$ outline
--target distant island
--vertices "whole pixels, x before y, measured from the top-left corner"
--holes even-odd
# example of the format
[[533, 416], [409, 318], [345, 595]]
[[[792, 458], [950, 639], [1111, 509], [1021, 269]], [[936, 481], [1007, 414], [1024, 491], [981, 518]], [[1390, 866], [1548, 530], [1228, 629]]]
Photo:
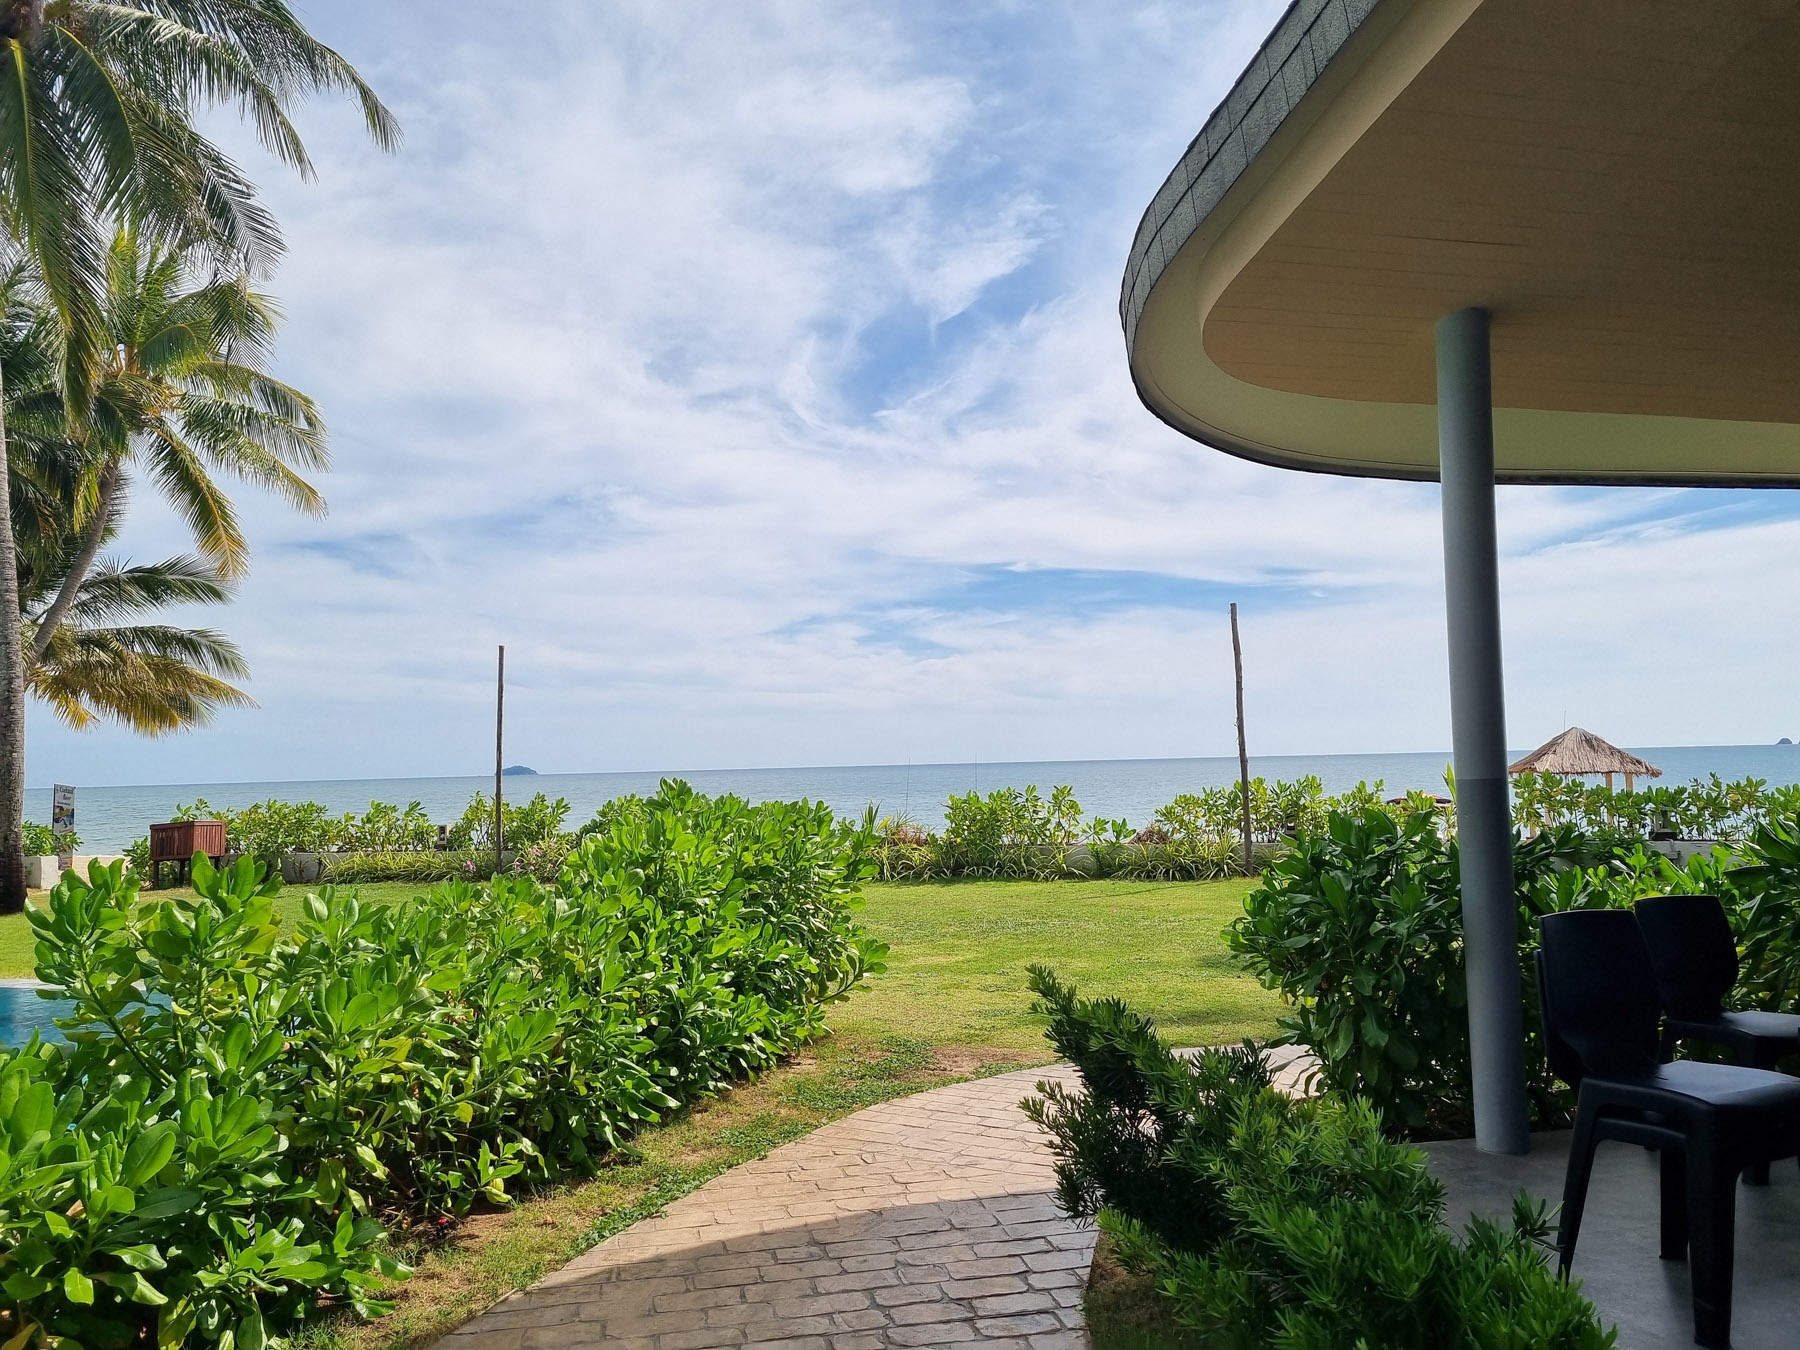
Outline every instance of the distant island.
[[1789, 738], [1783, 737], [1778, 739], [1776, 744], [1782, 746], [1790, 746], [1795, 743]]
[[528, 766], [520, 765], [506, 766], [502, 771], [503, 776], [537, 776], [537, 770]]

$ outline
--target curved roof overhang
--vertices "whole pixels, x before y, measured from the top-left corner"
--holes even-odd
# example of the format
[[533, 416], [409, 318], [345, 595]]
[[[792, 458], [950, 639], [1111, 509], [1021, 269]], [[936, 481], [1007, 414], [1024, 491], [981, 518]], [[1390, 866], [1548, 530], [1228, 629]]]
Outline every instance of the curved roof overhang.
[[1143, 402], [1178, 430], [1225, 451], [1290, 468], [1427, 480], [1437, 477], [1433, 324], [1443, 314], [1474, 305], [1491, 311], [1497, 471], [1501, 482], [1800, 486], [1800, 77], [1800, 0], [1297, 0], [1150, 204], [1133, 247], [1120, 302], [1132, 372]]

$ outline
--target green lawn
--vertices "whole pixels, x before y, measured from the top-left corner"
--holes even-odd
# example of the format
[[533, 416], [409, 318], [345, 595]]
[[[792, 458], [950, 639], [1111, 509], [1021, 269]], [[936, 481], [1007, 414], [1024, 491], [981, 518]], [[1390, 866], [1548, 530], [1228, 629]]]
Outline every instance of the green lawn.
[[[1273, 1033], [1277, 998], [1234, 967], [1218, 934], [1241, 909], [1246, 881], [1183, 883], [1073, 881], [881, 884], [869, 887], [861, 922], [891, 946], [888, 969], [832, 1012], [832, 1035], [760, 1079], [644, 1132], [595, 1179], [545, 1189], [506, 1211], [474, 1216], [447, 1238], [423, 1242], [396, 1235], [418, 1274], [395, 1289], [396, 1312], [374, 1323], [318, 1325], [301, 1338], [308, 1350], [406, 1350], [427, 1344], [497, 1300], [723, 1170], [863, 1106], [940, 1084], [1047, 1061], [1052, 1057], [1025, 987], [1027, 965], [1044, 961], [1089, 994], [1118, 995], [1154, 1018], [1176, 1044], [1210, 1044]], [[1164, 1337], [1157, 1307], [1139, 1291], [1122, 1287], [1097, 1311], [1117, 1350], [1186, 1345]], [[30, 975], [32, 940], [24, 916], [0, 916], [0, 975]], [[366, 902], [397, 903], [423, 889], [414, 882], [357, 886]], [[305, 890], [295, 887], [277, 899], [278, 910], [292, 917]]]
[[874, 978], [832, 1021], [844, 1034], [902, 1032], [943, 1044], [1005, 1047], [1031, 1057], [1046, 1054], [1041, 1021], [1030, 1013], [1026, 966], [1046, 962], [1088, 994], [1117, 995], [1155, 1019], [1166, 1038], [1179, 1045], [1214, 1044], [1273, 1034], [1277, 999], [1232, 963], [1219, 932], [1241, 909], [1248, 881], [1205, 883], [1163, 883], [1118, 881], [905, 883], [870, 887], [863, 922], [892, 947], [888, 973]]

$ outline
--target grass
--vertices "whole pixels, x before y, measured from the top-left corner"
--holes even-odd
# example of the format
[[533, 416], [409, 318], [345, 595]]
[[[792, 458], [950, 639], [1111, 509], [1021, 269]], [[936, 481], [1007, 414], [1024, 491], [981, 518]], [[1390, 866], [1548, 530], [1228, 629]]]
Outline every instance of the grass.
[[1094, 1350], [1208, 1350], [1207, 1344], [1197, 1333], [1177, 1325], [1170, 1313], [1168, 1303], [1157, 1292], [1151, 1279], [1127, 1272], [1117, 1262], [1104, 1235], [1097, 1248], [1083, 1305]]
[[909, 883], [871, 886], [862, 921], [892, 947], [888, 973], [876, 977], [832, 1021], [844, 1033], [904, 1030], [937, 1044], [1001, 1046], [1038, 1059], [1046, 1056], [1042, 1021], [1030, 1012], [1025, 967], [1045, 962], [1089, 994], [1117, 995], [1154, 1019], [1167, 1039], [1178, 1045], [1214, 1044], [1273, 1034], [1277, 999], [1235, 965], [1218, 935], [1238, 913], [1250, 883], [1234, 880], [1199, 883], [1101, 881]]
[[[1273, 1033], [1276, 996], [1234, 967], [1218, 934], [1240, 910], [1248, 882], [974, 882], [871, 885], [861, 921], [892, 948], [887, 970], [832, 1013], [832, 1035], [760, 1079], [648, 1130], [595, 1178], [529, 1195], [510, 1210], [475, 1216], [445, 1235], [405, 1235], [397, 1243], [417, 1273], [395, 1289], [396, 1311], [372, 1323], [313, 1326], [301, 1342], [311, 1350], [397, 1350], [424, 1345], [494, 1302], [727, 1169], [862, 1107], [933, 1086], [1051, 1060], [1025, 986], [1027, 965], [1044, 961], [1091, 994], [1118, 995], [1150, 1015], [1176, 1044], [1210, 1044]], [[1109, 1350], [1184, 1350], [1188, 1344], [1146, 1320], [1155, 1310], [1125, 1282], [1113, 1293], [1122, 1311], [1110, 1321], [1107, 1294], [1096, 1294], [1100, 1323], [1123, 1327]], [[30, 931], [23, 916], [0, 916], [0, 975], [28, 975], [32, 964]], [[420, 892], [416, 883], [358, 885], [364, 902], [391, 903]], [[285, 918], [296, 914], [303, 888], [294, 888], [276, 901]]]

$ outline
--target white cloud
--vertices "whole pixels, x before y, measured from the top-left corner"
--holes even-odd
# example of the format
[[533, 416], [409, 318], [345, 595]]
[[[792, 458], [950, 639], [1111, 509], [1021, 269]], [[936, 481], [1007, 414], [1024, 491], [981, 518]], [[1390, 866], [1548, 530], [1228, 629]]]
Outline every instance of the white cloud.
[[[259, 166], [291, 235], [291, 256], [274, 282], [290, 314], [281, 371], [322, 400], [335, 429], [330, 518], [321, 526], [246, 497], [259, 564], [225, 624], [247, 647], [262, 708], [176, 742], [145, 744], [113, 732], [77, 738], [33, 720], [31, 781], [155, 781], [459, 772], [484, 762], [493, 643], [508, 642], [516, 757], [552, 769], [1220, 753], [1231, 743], [1229, 652], [1222, 614], [1131, 601], [1086, 608], [1034, 593], [1009, 611], [958, 606], [957, 578], [1012, 567], [1161, 574], [1225, 588], [1245, 601], [1252, 731], [1260, 753], [1440, 748], [1448, 741], [1435, 489], [1284, 474], [1197, 447], [1154, 421], [1131, 392], [1115, 318], [1116, 283], [1137, 214], [1278, 12], [1278, 3], [1101, 6], [619, 5], [498, 3], [477, 30], [444, 25], [439, 3], [336, 0], [309, 16], [394, 98], [410, 140], [392, 161], [367, 149], [342, 109], [308, 116], [321, 181], [301, 186]], [[1560, 728], [1563, 709], [1623, 742], [1772, 739], [1790, 704], [1795, 603], [1756, 585], [1794, 556], [1792, 520], [1715, 521], [1692, 494], [1505, 491], [1501, 512], [1512, 725], [1521, 743]], [[182, 546], [178, 528], [143, 503], [128, 541], [137, 556]]]

